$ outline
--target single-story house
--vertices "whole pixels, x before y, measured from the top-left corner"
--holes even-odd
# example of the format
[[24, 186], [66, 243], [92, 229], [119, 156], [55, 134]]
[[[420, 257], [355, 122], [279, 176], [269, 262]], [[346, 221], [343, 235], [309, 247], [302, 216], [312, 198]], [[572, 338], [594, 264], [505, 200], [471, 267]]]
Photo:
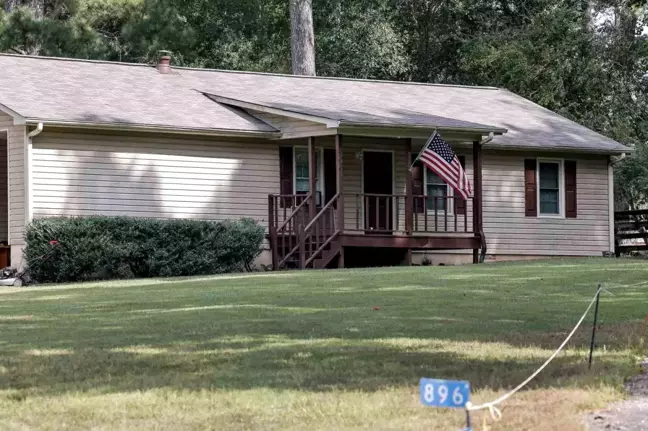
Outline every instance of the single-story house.
[[[0, 185], [0, 239], [10, 246], [12, 266], [21, 266], [24, 228], [34, 217], [102, 215], [219, 220], [251, 217], [268, 228], [260, 263], [281, 267], [317, 267], [372, 264], [395, 259], [412, 264], [428, 258], [432, 263], [453, 263], [560, 256], [597, 256], [613, 250], [613, 161], [631, 149], [510, 92], [499, 88], [298, 76], [173, 67], [165, 56], [155, 65], [4, 55], [0, 55], [0, 146], [0, 171], [7, 181]], [[417, 163], [410, 169], [411, 162], [435, 129], [451, 145], [465, 167], [474, 189], [474, 196], [464, 201], [433, 173]]]

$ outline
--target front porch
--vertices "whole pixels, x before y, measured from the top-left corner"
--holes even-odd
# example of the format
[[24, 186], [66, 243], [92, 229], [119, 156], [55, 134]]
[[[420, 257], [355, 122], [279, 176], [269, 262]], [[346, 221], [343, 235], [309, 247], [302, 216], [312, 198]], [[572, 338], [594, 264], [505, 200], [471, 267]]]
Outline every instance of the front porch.
[[[308, 138], [308, 191], [272, 194], [268, 198], [269, 239], [274, 269], [345, 267], [345, 253], [362, 248], [377, 248], [401, 250], [404, 264], [411, 264], [413, 250], [472, 250], [474, 264], [482, 261], [487, 248], [482, 226], [482, 156], [481, 141], [472, 141], [473, 196], [465, 200], [450, 193], [443, 195], [433, 195], [422, 185], [420, 168], [408, 170], [419, 149], [411, 139], [393, 140], [392, 149], [364, 149], [354, 152], [345, 151], [346, 136], [336, 135], [334, 141], [334, 157], [329, 157], [330, 166], [325, 169], [336, 177], [325, 180], [329, 188], [324, 192], [318, 188], [318, 172], [324, 171], [318, 164], [315, 138]], [[356, 162], [356, 169], [359, 158], [360, 170], [349, 178], [342, 167]], [[345, 190], [345, 185], [351, 189], [350, 184], [356, 184], [355, 190]], [[396, 158], [402, 166], [396, 167]], [[396, 184], [402, 185], [402, 192]]]

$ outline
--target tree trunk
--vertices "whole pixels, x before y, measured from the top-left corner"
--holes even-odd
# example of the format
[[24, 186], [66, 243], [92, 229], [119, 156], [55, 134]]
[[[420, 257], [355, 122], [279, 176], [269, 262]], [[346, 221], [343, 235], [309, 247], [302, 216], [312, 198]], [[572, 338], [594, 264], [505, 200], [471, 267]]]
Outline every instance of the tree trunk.
[[292, 66], [292, 71], [294, 75], [306, 75], [315, 76], [315, 46], [312, 12], [312, 0], [290, 0], [291, 38]]
[[19, 0], [4, 0], [4, 11], [7, 13], [9, 13], [15, 9], [19, 4]]
[[36, 17], [39, 18], [43, 17], [44, 13], [45, 5], [45, 0], [4, 0], [4, 9], [6, 13], [10, 13], [18, 7], [21, 6], [26, 6], [33, 10]]

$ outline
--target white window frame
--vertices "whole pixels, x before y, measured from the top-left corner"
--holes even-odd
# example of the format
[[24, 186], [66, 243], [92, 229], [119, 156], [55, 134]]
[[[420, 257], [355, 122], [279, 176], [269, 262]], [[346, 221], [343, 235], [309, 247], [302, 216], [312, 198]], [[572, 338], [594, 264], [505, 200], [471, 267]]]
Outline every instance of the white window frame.
[[[317, 154], [317, 164], [316, 168], [317, 172], [316, 185], [316, 191], [320, 193], [321, 197], [321, 202], [318, 203], [322, 205], [325, 198], [324, 162], [324, 147], [315, 147], [315, 152], [319, 154]], [[305, 149], [308, 154], [308, 146], [293, 146], [293, 190], [295, 195], [297, 195], [296, 180], [297, 182], [296, 168], [297, 170], [296, 161], [296, 149]]]
[[[540, 158], [536, 160], [536, 198], [537, 218], [550, 218], [565, 219], [565, 190], [564, 167], [564, 159], [550, 158]], [[559, 210], [559, 214], [543, 213], [541, 212], [540, 199], [541, 184], [540, 183], [540, 163], [551, 164], [558, 164], [558, 175], [559, 195], [558, 200]]]
[[[446, 199], [446, 209], [436, 211], [437, 214], [445, 214], [452, 215], [454, 212], [454, 199]], [[428, 192], [427, 188], [428, 184], [428, 173], [429, 169], [426, 165], [422, 163], [422, 167], [424, 168], [424, 195], [428, 197]], [[444, 182], [446, 186], [447, 192], [447, 197], [454, 197], [454, 189]], [[428, 209], [426, 204], [426, 211], [430, 214], [434, 214], [436, 210]]]

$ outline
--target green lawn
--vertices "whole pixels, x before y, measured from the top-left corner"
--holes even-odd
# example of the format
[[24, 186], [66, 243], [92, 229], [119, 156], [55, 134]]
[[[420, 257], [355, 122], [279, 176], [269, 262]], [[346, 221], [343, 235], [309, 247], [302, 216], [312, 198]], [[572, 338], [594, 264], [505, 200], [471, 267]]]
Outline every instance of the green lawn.
[[[462, 411], [425, 409], [419, 405], [417, 383], [422, 376], [471, 380], [474, 402], [489, 401], [526, 378], [552, 353], [585, 309], [600, 281], [615, 295], [602, 295], [599, 347], [592, 372], [587, 372], [586, 357], [591, 318], [564, 352], [525, 391], [503, 404], [504, 421], [489, 425], [491, 430], [547, 429], [582, 429], [582, 414], [621, 397], [623, 379], [637, 370], [636, 359], [642, 352], [642, 323], [648, 312], [648, 263], [642, 261], [595, 259], [453, 267], [430, 267], [269, 273], [182, 280], [145, 280], [0, 290], [0, 429], [311, 429], [459, 429], [463, 419]], [[482, 415], [476, 415], [477, 429], [481, 429]]]

